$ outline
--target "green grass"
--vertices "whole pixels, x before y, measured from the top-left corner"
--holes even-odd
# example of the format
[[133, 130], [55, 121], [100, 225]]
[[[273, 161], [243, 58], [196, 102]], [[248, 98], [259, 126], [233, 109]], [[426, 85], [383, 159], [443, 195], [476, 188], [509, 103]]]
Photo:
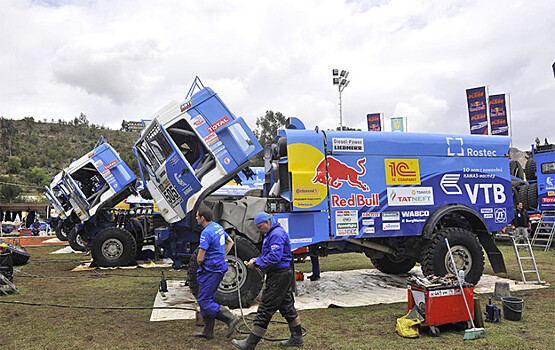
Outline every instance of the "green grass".
[[[387, 348], [450, 349], [506, 348], [551, 349], [555, 333], [555, 295], [553, 287], [543, 289], [511, 293], [525, 300], [525, 308], [521, 322], [502, 321], [501, 325], [486, 323], [487, 338], [463, 342], [464, 329], [456, 326], [442, 326], [440, 338], [432, 338], [424, 331], [418, 339], [403, 339], [395, 333], [396, 319], [406, 314], [406, 303], [373, 305], [365, 307], [306, 310], [300, 312], [302, 323], [309, 330], [304, 349], [383, 349]], [[199, 329], [192, 320], [149, 322], [151, 310], [116, 311], [68, 309], [5, 304], [0, 304], [0, 343], [3, 349], [184, 349], [219, 349], [232, 347], [224, 336], [226, 327], [218, 321], [216, 325], [216, 338], [210, 342], [195, 338], [191, 335]], [[28, 265], [17, 267], [23, 273], [17, 273], [14, 280], [22, 295], [0, 296], [0, 300], [15, 300], [27, 302], [103, 306], [152, 306], [157, 290], [162, 269], [102, 270], [97, 272], [113, 276], [93, 278], [82, 277], [96, 272], [71, 272], [82, 256], [75, 254], [49, 255], [59, 247], [47, 246], [26, 249], [32, 254]], [[362, 254], [343, 254], [321, 258], [322, 271], [371, 268], [371, 262]], [[553, 252], [534, 251], [542, 279], [550, 281], [555, 279], [554, 257]], [[508, 272], [499, 276], [521, 279], [512, 246], [501, 243], [501, 247]], [[268, 335], [272, 337], [284, 337], [289, 333], [284, 325], [271, 324]], [[35, 275], [77, 277], [70, 279], [51, 279], [23, 277], [24, 273]], [[187, 272], [165, 270], [165, 275], [184, 280]], [[262, 340], [258, 349], [275, 349], [277, 344]], [[296, 264], [297, 269], [309, 275], [311, 263]], [[478, 295], [483, 309], [490, 295]], [[485, 273], [493, 273], [487, 261]], [[274, 320], [282, 320], [281, 316], [275, 315]], [[146, 277], [129, 277], [137, 274]]]

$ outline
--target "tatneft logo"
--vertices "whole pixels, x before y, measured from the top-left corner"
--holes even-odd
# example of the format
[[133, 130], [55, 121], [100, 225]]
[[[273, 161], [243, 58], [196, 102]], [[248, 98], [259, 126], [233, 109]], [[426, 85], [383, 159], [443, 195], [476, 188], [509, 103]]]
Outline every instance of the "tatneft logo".
[[386, 181], [387, 185], [391, 185], [420, 184], [420, 179], [419, 164], [418, 159], [384, 159], [386, 176]]
[[388, 198], [388, 202], [389, 206], [408, 206], [429, 205], [434, 205], [433, 191], [433, 187], [419, 187], [399, 188], [395, 188], [387, 187]]

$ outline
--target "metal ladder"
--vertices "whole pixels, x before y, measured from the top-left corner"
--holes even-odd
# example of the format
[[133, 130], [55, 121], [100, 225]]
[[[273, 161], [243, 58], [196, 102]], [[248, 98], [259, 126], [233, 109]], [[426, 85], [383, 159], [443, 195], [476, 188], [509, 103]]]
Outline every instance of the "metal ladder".
[[[536, 263], [534, 255], [532, 249], [532, 245], [527, 237], [523, 237], [511, 236], [513, 243], [514, 248], [518, 263], [522, 278], [524, 284], [545, 284], [546, 282], [541, 280]], [[519, 247], [525, 247], [524, 251], [530, 254], [528, 256], [521, 256], [519, 253]], [[529, 269], [529, 264], [527, 264], [527, 270], [524, 270], [523, 263], [529, 260], [532, 264], [533, 269]], [[531, 274], [535, 274], [536, 280], [534, 281], [526, 279], [526, 274]], [[524, 240], [524, 243], [519, 243], [521, 238]]]
[[531, 245], [534, 247], [539, 247], [544, 248], [544, 251], [548, 251], [550, 249], [555, 233], [555, 210], [544, 210], [541, 217], [540, 221], [537, 226], [532, 239]]

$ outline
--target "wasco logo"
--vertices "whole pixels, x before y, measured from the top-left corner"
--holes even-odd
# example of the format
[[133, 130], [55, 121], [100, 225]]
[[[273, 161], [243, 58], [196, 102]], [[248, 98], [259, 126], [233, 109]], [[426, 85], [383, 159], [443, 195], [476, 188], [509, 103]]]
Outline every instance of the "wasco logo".
[[366, 197], [361, 194], [351, 194], [351, 198], [342, 198], [338, 195], [331, 195], [331, 201], [332, 207], [362, 207], [366, 206], [370, 207], [379, 205], [379, 193], [373, 193], [370, 197]]
[[[481, 183], [479, 184], [464, 184], [464, 187], [471, 203], [476, 204], [479, 198], [483, 198], [485, 203], [489, 205], [492, 201], [495, 203], [505, 203], [506, 199], [506, 196], [504, 192], [504, 186], [501, 184]], [[458, 183], [461, 174], [445, 174], [440, 181], [440, 186], [446, 195], [458, 195], [463, 193]]]
[[211, 133], [214, 132], [221, 127], [227, 123], [231, 121], [230, 120], [228, 116], [224, 116], [224, 117], [214, 123], [210, 126], [206, 128], [207, 131]]
[[433, 187], [421, 187], [399, 188], [395, 188], [387, 187], [388, 198], [388, 202], [389, 206], [406, 206], [429, 205], [434, 205], [433, 191]]
[[385, 165], [386, 179], [387, 185], [420, 184], [420, 176], [418, 159], [384, 159]]
[[429, 216], [429, 211], [425, 210], [426, 211], [403, 211], [401, 212], [403, 217], [425, 217]]

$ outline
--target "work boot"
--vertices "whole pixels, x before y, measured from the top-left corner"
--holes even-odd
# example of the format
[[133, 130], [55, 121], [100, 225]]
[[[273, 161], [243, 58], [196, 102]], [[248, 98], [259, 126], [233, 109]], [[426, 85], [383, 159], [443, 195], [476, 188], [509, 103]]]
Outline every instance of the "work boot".
[[214, 337], [214, 331], [215, 319], [206, 317], [205, 319], [204, 317], [204, 327], [202, 332], [199, 332], [195, 333], [195, 337], [202, 337], [208, 339], [213, 339]]
[[233, 314], [230, 310], [223, 306], [222, 305], [216, 315], [216, 319], [221, 321], [227, 324], [228, 328], [228, 331], [226, 335], [227, 338], [231, 337], [231, 336], [234, 332], [236, 327], [239, 322], [240, 321], [238, 317]]
[[287, 340], [280, 342], [280, 346], [283, 347], [301, 347], [303, 344], [303, 339], [302, 328], [300, 324], [299, 325], [292, 327], [290, 327], [291, 337]]
[[264, 335], [267, 330], [258, 326], [254, 326], [247, 339], [239, 340], [234, 339], [230, 342], [237, 348], [243, 350], [254, 350], [256, 346], [260, 340]]

